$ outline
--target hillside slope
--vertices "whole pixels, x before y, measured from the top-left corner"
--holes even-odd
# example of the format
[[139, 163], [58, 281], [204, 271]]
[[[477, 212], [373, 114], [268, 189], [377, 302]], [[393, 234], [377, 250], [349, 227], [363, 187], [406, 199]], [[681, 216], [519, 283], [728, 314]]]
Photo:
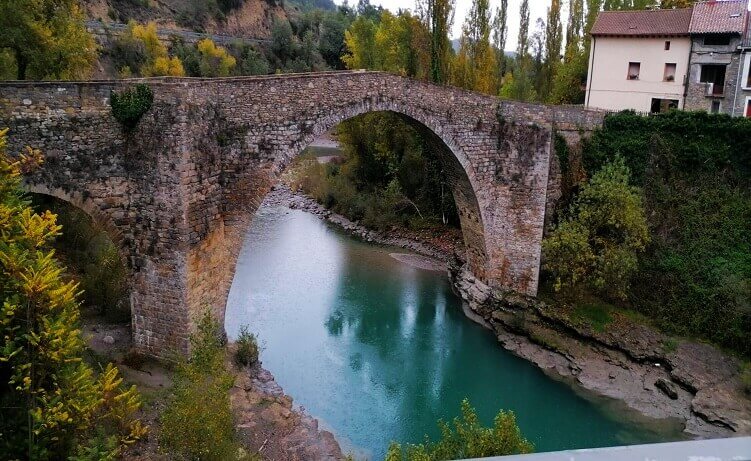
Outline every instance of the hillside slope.
[[130, 20], [141, 22], [155, 21], [161, 29], [188, 30], [249, 38], [265, 39], [270, 37], [272, 24], [276, 18], [285, 18], [296, 13], [297, 8], [281, 0], [234, 0], [240, 5], [235, 8], [227, 8], [230, 1], [224, 0], [220, 2], [195, 0], [186, 1], [182, 0], [83, 0], [83, 5], [88, 19], [110, 22], [126, 23]]

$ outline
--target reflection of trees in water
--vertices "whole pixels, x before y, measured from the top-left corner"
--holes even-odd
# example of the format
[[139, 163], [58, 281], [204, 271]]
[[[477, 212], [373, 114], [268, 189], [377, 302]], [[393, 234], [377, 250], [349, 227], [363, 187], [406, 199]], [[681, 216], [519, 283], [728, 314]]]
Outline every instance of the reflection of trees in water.
[[453, 373], [461, 372], [453, 362], [456, 351], [451, 348], [463, 333], [463, 329], [455, 329], [455, 322], [447, 322], [445, 317], [459, 314], [453, 295], [445, 284], [434, 274], [406, 269], [391, 272], [384, 269], [396, 267], [365, 263], [357, 249], [348, 248], [342, 255], [342, 272], [336, 297], [339, 301], [326, 320], [327, 331], [334, 336], [352, 338], [348, 359], [349, 367], [353, 373], [360, 374], [366, 370], [372, 385], [381, 390], [394, 405], [394, 424], [413, 419], [416, 414], [427, 414], [431, 425], [444, 406], [442, 399], [445, 387], [451, 383]]

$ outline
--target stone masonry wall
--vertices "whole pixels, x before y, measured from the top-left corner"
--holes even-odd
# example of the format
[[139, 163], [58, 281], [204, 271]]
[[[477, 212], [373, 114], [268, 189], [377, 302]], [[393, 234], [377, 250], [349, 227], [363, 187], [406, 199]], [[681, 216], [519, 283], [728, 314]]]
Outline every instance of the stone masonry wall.
[[244, 235], [260, 202], [291, 159], [300, 153], [315, 137], [348, 118], [371, 111], [395, 111], [428, 134], [446, 169], [459, 210], [467, 248], [466, 257], [477, 276], [493, 286], [535, 295], [546, 210], [554, 202], [551, 151], [553, 129], [573, 134], [587, 131], [601, 123], [603, 114], [576, 109], [503, 102], [495, 98], [376, 72], [333, 72], [325, 73], [226, 79], [148, 79], [156, 98], [154, 106], [132, 134], [124, 134], [109, 112], [109, 91], [130, 85], [134, 81], [71, 83], [0, 83], [0, 126], [10, 126], [11, 149], [16, 151], [26, 144], [43, 149], [49, 159], [42, 168], [27, 179], [30, 189], [56, 196], [82, 208], [106, 226], [119, 244], [132, 276], [132, 303], [135, 343], [148, 354], [163, 355], [173, 348], [184, 352], [195, 317], [207, 309], [221, 320]]
[[[705, 46], [703, 35], [692, 38], [692, 49], [685, 102], [685, 110], [711, 112], [712, 101], [720, 101], [720, 113], [732, 114], [733, 112], [739, 74], [741, 67], [741, 54], [738, 50], [741, 40], [740, 36], [732, 38], [729, 46]], [[714, 96], [707, 96], [707, 83], [700, 83], [701, 66], [707, 64], [726, 65], [725, 83], [722, 95]]]

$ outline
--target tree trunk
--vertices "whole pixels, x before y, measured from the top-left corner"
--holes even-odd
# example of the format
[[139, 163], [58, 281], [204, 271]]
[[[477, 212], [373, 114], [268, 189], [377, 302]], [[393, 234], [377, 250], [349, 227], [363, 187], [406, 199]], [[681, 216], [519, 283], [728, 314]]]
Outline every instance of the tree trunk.
[[17, 80], [26, 80], [26, 74], [28, 63], [27, 59], [19, 49], [15, 49], [15, 55], [17, 67]]

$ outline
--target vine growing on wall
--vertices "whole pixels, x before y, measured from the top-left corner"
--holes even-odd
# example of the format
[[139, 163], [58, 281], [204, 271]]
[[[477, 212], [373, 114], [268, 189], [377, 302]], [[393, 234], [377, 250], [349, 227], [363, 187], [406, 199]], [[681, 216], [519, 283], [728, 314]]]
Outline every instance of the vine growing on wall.
[[138, 84], [131, 88], [118, 92], [113, 91], [110, 96], [110, 103], [113, 115], [123, 127], [127, 131], [133, 131], [142, 117], [152, 107], [153, 101], [153, 91], [145, 84]]

